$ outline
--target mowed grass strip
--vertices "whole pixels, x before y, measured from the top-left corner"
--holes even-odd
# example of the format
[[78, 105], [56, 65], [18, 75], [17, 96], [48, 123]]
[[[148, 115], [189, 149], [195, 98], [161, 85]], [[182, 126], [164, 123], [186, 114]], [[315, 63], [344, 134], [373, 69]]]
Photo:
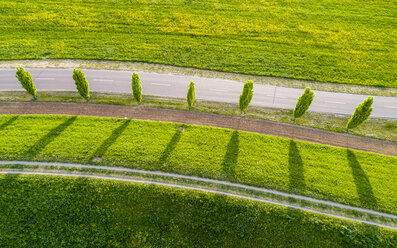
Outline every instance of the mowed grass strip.
[[320, 215], [252, 201], [208, 193], [152, 185], [106, 180], [52, 176], [0, 175], [1, 202], [0, 207], [0, 246], [5, 247], [85, 247], [89, 246], [102, 247], [274, 247], [392, 247], [397, 245], [397, 236], [395, 231], [328, 217]]
[[397, 213], [397, 158], [375, 154], [344, 149], [245, 132], [209, 127], [183, 125], [185, 130], [181, 131], [179, 124], [133, 120], [90, 117], [60, 116], [0, 116], [0, 159], [11, 160], [31, 160], [85, 163], [96, 163], [151, 170], [155, 170], [206, 177], [281, 190], [392, 213]]
[[397, 11], [394, 1], [388, 0], [356, 1], [338, 0], [314, 1], [264, 0], [238, 1], [167, 0], [157, 1], [119, 0], [115, 1], [49, 0], [25, 1], [1, 0], [0, 5], [0, 31], [2, 35], [0, 45], [0, 59], [38, 59], [48, 57], [55, 59], [61, 58], [141, 61], [222, 71], [364, 85], [388, 87], [397, 87], [396, 80], [397, 61], [396, 56], [397, 32], [395, 28]]

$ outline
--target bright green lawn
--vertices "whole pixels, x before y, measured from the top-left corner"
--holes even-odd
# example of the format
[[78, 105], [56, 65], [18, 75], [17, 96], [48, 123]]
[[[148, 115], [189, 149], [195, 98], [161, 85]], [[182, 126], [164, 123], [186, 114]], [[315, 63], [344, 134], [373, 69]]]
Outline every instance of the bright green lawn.
[[99, 59], [140, 61], [223, 71], [356, 84], [392, 87], [397, 87], [396, 79], [397, 65], [396, 47], [397, 41], [397, 8], [393, 0], [350, 1], [344, 0], [307, 1], [273, 0], [228, 1], [212, 0], [208, 1], [198, 0], [108, 0], [47, 0], [27, 1], [1, 0], [0, 5], [0, 59], [34, 59], [47, 57], [54, 58]]
[[218, 247], [375, 247], [392, 247], [397, 245], [397, 236], [395, 231], [359, 224], [277, 206], [207, 193], [166, 187], [132, 183], [79, 178], [40, 176], [23, 176], [7, 175], [0, 177], [1, 202], [0, 207], [0, 247], [7, 247]]
[[383, 211], [397, 213], [397, 157], [393, 157], [343, 149], [251, 133], [215, 128], [185, 125], [186, 131], [179, 131], [179, 124], [145, 121], [88, 117], [54, 116], [0, 116], [0, 159], [17, 160], [70, 161], [80, 163], [94, 163], [91, 158], [102, 158], [101, 164], [105, 164], [194, 175], [272, 188], [312, 196]]

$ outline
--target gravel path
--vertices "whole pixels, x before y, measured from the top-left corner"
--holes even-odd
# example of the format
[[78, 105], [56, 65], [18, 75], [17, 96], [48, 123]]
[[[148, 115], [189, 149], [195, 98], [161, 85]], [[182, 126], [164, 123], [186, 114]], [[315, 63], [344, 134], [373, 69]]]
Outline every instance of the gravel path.
[[370, 221], [367, 221], [359, 219], [325, 212], [302, 207], [284, 203], [252, 197], [237, 194], [233, 193], [224, 192], [216, 190], [205, 189], [196, 187], [167, 183], [135, 179], [131, 179], [118, 177], [106, 176], [101, 176], [81, 174], [69, 173], [38, 172], [16, 171], [0, 171], [0, 173], [5, 174], [27, 174], [40, 175], [63, 176], [67, 176], [80, 177], [102, 179], [109, 180], [113, 180], [133, 182], [142, 183], [172, 187], [193, 190], [213, 193], [235, 197], [237, 197], [256, 201], [278, 205], [292, 208], [306, 211], [347, 220], [368, 224], [391, 229], [397, 230], [397, 227], [382, 224]]
[[116, 105], [94, 104], [64, 103], [44, 102], [0, 102], [0, 114], [55, 114], [70, 115], [93, 116], [141, 119], [146, 120], [161, 121], [210, 126], [240, 130], [293, 139], [358, 150], [377, 153], [394, 156], [397, 156], [397, 142], [389, 141], [385, 141], [358, 136], [312, 128], [257, 119], [237, 117], [188, 111], [140, 107], [136, 107]]

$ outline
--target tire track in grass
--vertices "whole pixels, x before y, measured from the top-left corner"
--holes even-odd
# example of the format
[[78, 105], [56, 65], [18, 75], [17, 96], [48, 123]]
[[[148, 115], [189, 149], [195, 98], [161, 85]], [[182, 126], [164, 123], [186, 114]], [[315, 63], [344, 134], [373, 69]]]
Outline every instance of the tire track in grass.
[[[309, 197], [291, 194], [269, 189], [267, 189], [251, 186], [205, 178], [153, 171], [140, 170], [127, 168], [89, 165], [66, 163], [31, 162], [29, 161], [0, 161], [0, 165], [19, 165], [42, 166], [50, 166], [67, 167], [81, 169], [97, 169], [121, 172], [129, 172], [141, 174], [179, 178], [211, 183], [239, 188], [248, 190], [252, 190], [279, 196], [287, 197], [310, 202], [323, 204], [332, 207], [338, 207], [342, 209], [358, 211], [359, 212], [388, 218], [397, 219], [396, 215], [384, 213], [376, 211], [328, 201], [316, 199]], [[125, 181], [137, 182], [154, 184], [189, 189], [197, 190], [232, 196], [259, 201], [279, 205], [330, 216], [359, 222], [393, 229], [397, 230], [397, 227], [359, 219], [326, 212], [271, 200], [267, 200], [233, 193], [224, 192], [220, 191], [189, 186], [138, 179], [129, 179], [120, 177], [102, 176], [66, 173], [42, 172], [33, 172], [8, 170], [6, 171], [0, 171], [3, 174], [30, 174], [47, 175], [70, 176], [91, 177], [101, 179], [111, 179]]]

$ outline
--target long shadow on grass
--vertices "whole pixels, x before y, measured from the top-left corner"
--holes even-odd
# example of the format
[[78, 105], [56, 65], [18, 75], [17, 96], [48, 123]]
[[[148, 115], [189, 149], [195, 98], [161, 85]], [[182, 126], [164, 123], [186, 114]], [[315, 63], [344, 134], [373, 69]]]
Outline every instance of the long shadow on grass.
[[127, 127], [131, 121], [132, 120], [126, 120], [125, 122], [120, 125], [117, 129], [113, 130], [112, 134], [104, 141], [103, 142], [100, 147], [99, 146], [95, 152], [94, 151], [92, 158], [89, 160], [91, 160], [96, 157], [102, 158], [101, 157], [103, 156], [110, 146], [114, 144], [114, 143], [117, 139], [124, 131]]
[[229, 179], [234, 179], [235, 177], [235, 168], [237, 163], [239, 152], [239, 136], [238, 131], [233, 131], [232, 135], [227, 146], [227, 150], [222, 163], [223, 170]]
[[177, 130], [173, 136], [165, 149], [162, 153], [158, 161], [158, 165], [161, 166], [163, 166], [166, 162], [166, 161], [172, 152], [176, 147], [181, 137], [182, 132], [181, 130]]
[[73, 124], [77, 117], [75, 116], [68, 119], [63, 123], [54, 128], [47, 134], [39, 140], [33, 145], [24, 153], [24, 157], [29, 159], [34, 157], [38, 154], [50, 143], [57, 137], [68, 127]]
[[1, 131], [13, 123], [18, 117], [19, 116], [15, 116], [13, 117], [4, 123], [0, 125], [0, 131]]
[[290, 189], [295, 190], [304, 190], [306, 186], [305, 183], [304, 172], [303, 163], [298, 149], [296, 143], [292, 140], [290, 140], [289, 149], [289, 181], [289, 185]]
[[358, 196], [361, 203], [365, 206], [373, 206], [371, 207], [377, 206], [377, 201], [368, 178], [362, 168], [360, 164], [357, 160], [356, 156], [353, 151], [347, 149], [347, 157], [349, 162], [349, 166], [352, 168], [352, 172]]

